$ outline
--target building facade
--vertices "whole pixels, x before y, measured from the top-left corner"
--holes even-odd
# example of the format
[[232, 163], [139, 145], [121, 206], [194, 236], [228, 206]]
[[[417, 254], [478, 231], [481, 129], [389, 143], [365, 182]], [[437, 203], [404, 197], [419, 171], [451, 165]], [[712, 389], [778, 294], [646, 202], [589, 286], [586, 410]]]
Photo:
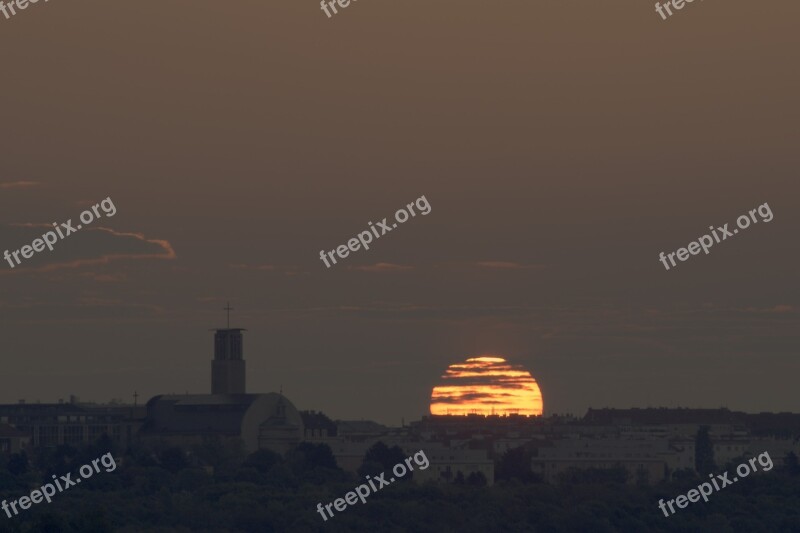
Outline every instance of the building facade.
[[116, 446], [125, 447], [134, 440], [144, 421], [145, 410], [144, 406], [80, 403], [74, 396], [70, 403], [24, 403], [0, 405], [0, 424], [9, 424], [30, 437], [30, 446], [37, 448], [55, 447], [64, 444], [80, 446], [96, 442], [104, 434], [108, 435]]
[[211, 375], [212, 383], [211, 389], [213, 394], [246, 394], [246, 363], [243, 357], [243, 329], [236, 328], [232, 329], [216, 329], [214, 344], [214, 356]]

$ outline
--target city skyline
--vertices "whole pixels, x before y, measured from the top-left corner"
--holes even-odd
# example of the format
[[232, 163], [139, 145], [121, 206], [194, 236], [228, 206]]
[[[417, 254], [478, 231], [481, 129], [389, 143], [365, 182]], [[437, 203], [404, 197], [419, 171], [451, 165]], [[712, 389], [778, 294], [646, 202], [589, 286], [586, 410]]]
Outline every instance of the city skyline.
[[[417, 417], [402, 417], [402, 424], [387, 420], [379, 421], [389, 426], [396, 426], [433, 416], [448, 416], [461, 417], [469, 415], [500, 417], [514, 416], [573, 417], [578, 419], [607, 410], [639, 410], [643, 412], [665, 410], [713, 411], [721, 409], [727, 410], [729, 406], [655, 406], [651, 405], [605, 406], [589, 405], [583, 413], [544, 411], [542, 397], [536, 379], [520, 365], [512, 364], [494, 354], [484, 354], [449, 366], [431, 392], [429, 409]], [[249, 394], [273, 393], [276, 391], [246, 390], [246, 377], [243, 334], [244, 328], [230, 328], [231, 303], [227, 301], [223, 309], [226, 313], [226, 327], [215, 329], [213, 353], [209, 370], [209, 386], [207, 390], [161, 392], [150, 397], [155, 400], [158, 396]], [[134, 389], [132, 404], [122, 396], [104, 400], [83, 397], [73, 391], [55, 401], [31, 401], [27, 398], [18, 398], [17, 404], [46, 404], [121, 405], [138, 405], [139, 391]], [[302, 406], [299, 411], [330, 415], [322, 406]], [[733, 409], [732, 411], [752, 414], [765, 413], [781, 414], [795, 411], [750, 411]], [[519, 389], [526, 393], [502, 407], [505, 400], [501, 396], [518, 394]], [[332, 420], [365, 420], [355, 412], [352, 416], [332, 416]], [[12, 405], [16, 402], [0, 402], [0, 404]], [[283, 384], [278, 393], [284, 395]], [[146, 405], [149, 401], [145, 398], [141, 405]], [[529, 390], [529, 382], [534, 388]]]
[[[438, 378], [431, 379], [431, 388], [424, 391], [423, 398], [411, 398], [409, 403], [422, 404], [422, 410], [415, 412], [402, 406], [397, 410], [399, 417], [386, 416], [381, 410], [374, 416], [357, 410], [343, 411], [328, 408], [329, 403], [323, 398], [320, 403], [312, 403], [296, 393], [297, 389], [292, 382], [279, 380], [274, 389], [258, 388], [258, 383], [264, 383], [259, 376], [252, 377], [248, 375], [248, 392], [275, 392], [279, 390], [286, 390], [286, 394], [296, 401], [300, 410], [320, 410], [335, 419], [371, 419], [389, 425], [397, 425], [398, 420], [415, 420], [431, 414], [428, 404], [431, 392], [437, 387]], [[137, 386], [128, 398], [117, 395], [104, 398], [90, 395], [78, 390], [65, 388], [59, 392], [41, 397], [25, 395], [14, 398], [9, 396], [0, 399], [0, 403], [13, 403], [21, 399], [46, 403], [54, 403], [74, 395], [84, 401], [103, 403], [116, 399], [128, 403], [134, 392], [139, 396], [147, 398], [166, 393], [176, 394], [187, 393], [207, 393], [210, 389], [210, 374], [195, 380], [196, 388], [182, 388], [166, 385], [163, 389], [155, 390], [146, 386]], [[676, 402], [672, 403], [637, 403], [634, 399], [622, 400], [615, 404], [585, 402], [585, 406], [577, 406], [572, 409], [546, 408], [544, 415], [559, 414], [568, 414], [579, 417], [588, 410], [606, 407], [619, 408], [677, 407], [710, 408], [724, 407], [746, 412], [795, 412], [791, 407], [757, 408], [738, 407], [724, 403], [697, 404]], [[202, 374], [205, 369], [201, 368], [185, 369], [190, 374]], [[205, 346], [209, 355], [213, 355], [213, 347]], [[207, 363], [213, 358], [210, 357], [196, 363]], [[263, 359], [256, 354], [256, 359], [263, 363]], [[252, 331], [246, 344], [252, 341]], [[545, 391], [548, 384], [542, 383], [542, 387]], [[492, 355], [500, 355], [495, 352], [488, 352]], [[209, 383], [198, 383], [204, 379]], [[234, 314], [234, 325], [237, 319]], [[119, 386], [113, 385], [117, 391]], [[226, 299], [225, 304], [231, 305]], [[245, 361], [248, 359], [246, 350]]]
[[800, 408], [796, 380], [800, 367], [800, 179], [797, 30], [800, 3], [669, 1], [658, 2], [379, 2], [344, 0], [273, 2], [89, 2], [0, 0], [4, 100], [0, 111], [0, 446], [0, 531], [120, 532], [162, 531], [223, 532], [427, 531], [584, 533], [800, 531]]

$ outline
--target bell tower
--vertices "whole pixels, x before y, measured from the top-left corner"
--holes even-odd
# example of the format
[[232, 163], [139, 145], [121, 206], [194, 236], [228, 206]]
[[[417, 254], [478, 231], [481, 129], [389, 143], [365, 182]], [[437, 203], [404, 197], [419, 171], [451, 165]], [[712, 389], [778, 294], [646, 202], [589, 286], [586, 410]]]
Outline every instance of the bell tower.
[[246, 363], [243, 357], [243, 328], [230, 328], [230, 311], [234, 309], [228, 304], [225, 309], [228, 314], [227, 328], [215, 330], [214, 355], [212, 362], [212, 394], [246, 394]]

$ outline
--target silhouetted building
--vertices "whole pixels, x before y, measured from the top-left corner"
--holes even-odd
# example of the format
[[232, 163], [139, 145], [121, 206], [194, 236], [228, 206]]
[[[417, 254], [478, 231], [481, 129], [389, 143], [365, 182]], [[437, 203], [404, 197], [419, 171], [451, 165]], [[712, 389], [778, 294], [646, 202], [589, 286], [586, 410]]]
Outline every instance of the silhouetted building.
[[162, 440], [172, 445], [184, 447], [201, 443], [205, 437], [214, 436], [226, 439], [241, 439], [246, 452], [251, 453], [260, 449], [269, 449], [278, 453], [284, 453], [302, 441], [304, 428], [301, 416], [294, 406], [279, 393], [262, 394], [165, 395], [153, 397], [147, 404], [147, 423], [141, 434], [143, 440]]
[[469, 414], [467, 415], [437, 415], [425, 416], [419, 421], [411, 421], [409, 425], [411, 433], [427, 440], [438, 440], [469, 437], [480, 435], [497, 438], [516, 438], [554, 431], [554, 427], [575, 421], [572, 419], [563, 420], [555, 415], [546, 418], [542, 416], [510, 415], [487, 415]]
[[305, 430], [305, 439], [311, 441], [317, 439], [333, 438], [337, 436], [337, 425], [322, 412], [308, 411], [302, 411], [301, 414]]
[[218, 329], [215, 334], [214, 357], [212, 364], [212, 394], [246, 394], [246, 363], [243, 357], [243, 329], [233, 328], [235, 329]]
[[388, 427], [373, 421], [366, 420], [352, 421], [336, 420], [337, 434], [345, 439], [356, 442], [359, 441], [363, 442], [371, 439], [375, 439], [386, 435], [389, 431]]
[[[215, 437], [233, 441], [240, 440], [246, 452], [251, 453], [261, 449], [269, 449], [278, 453], [284, 453], [303, 441], [304, 427], [302, 417], [293, 404], [280, 393], [245, 394], [245, 362], [243, 358], [242, 328], [216, 329], [214, 344], [214, 358], [212, 362], [212, 394], [161, 395], [153, 397], [147, 404], [147, 422], [141, 433], [142, 440], [152, 443], [162, 441], [171, 445], [184, 447], [202, 443], [207, 437]], [[230, 304], [224, 310], [231, 311]]]
[[8, 424], [0, 424], [0, 454], [6, 455], [16, 453], [28, 447], [30, 440], [29, 435], [15, 428]]
[[745, 425], [747, 416], [745, 413], [733, 412], [725, 408], [713, 409], [681, 408], [642, 408], [620, 409], [609, 408], [597, 409], [589, 408], [582, 421], [593, 424], [623, 426], [628, 425], [668, 425], [672, 424], [681, 425], [716, 425], [741, 426]]
[[55, 447], [62, 444], [77, 446], [92, 443], [106, 433], [117, 446], [127, 446], [136, 435], [144, 420], [144, 406], [79, 403], [74, 396], [72, 402], [52, 404], [23, 403], [0, 405], [0, 424], [9, 424], [30, 437], [30, 444], [34, 447]]

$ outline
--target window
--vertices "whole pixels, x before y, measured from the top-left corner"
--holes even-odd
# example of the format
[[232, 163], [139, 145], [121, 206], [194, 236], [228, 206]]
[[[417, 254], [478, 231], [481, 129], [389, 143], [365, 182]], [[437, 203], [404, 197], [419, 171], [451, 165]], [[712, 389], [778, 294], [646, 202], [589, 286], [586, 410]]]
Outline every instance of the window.
[[46, 447], [53, 447], [58, 445], [58, 426], [39, 426], [39, 445]]
[[83, 442], [83, 436], [84, 434], [82, 426], [65, 426], [64, 431], [64, 443], [79, 443]]
[[99, 439], [102, 434], [106, 433], [106, 426], [100, 425], [92, 425], [88, 427], [89, 431], [89, 441], [94, 442]]

